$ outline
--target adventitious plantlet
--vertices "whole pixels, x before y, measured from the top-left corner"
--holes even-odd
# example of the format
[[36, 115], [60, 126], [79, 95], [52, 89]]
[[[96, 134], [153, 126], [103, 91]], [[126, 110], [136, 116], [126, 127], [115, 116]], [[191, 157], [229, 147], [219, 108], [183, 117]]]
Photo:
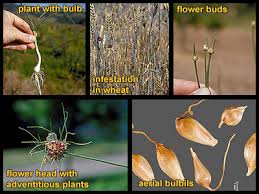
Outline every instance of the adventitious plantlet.
[[[59, 128], [59, 138], [57, 135], [52, 129], [50, 130], [45, 128], [41, 126], [27, 126], [27, 130], [21, 127], [18, 128], [28, 133], [34, 140], [32, 141], [23, 141], [20, 143], [24, 143], [35, 144], [35, 146], [29, 151], [28, 155], [31, 156], [35, 154], [42, 153], [43, 153], [43, 158], [42, 160], [40, 169], [45, 168], [47, 162], [51, 164], [50, 166], [51, 166], [55, 163], [54, 162], [58, 163], [59, 167], [61, 167], [61, 163], [65, 156], [65, 155], [69, 155], [85, 159], [97, 161], [113, 165], [127, 168], [127, 166], [125, 165], [119, 164], [112, 162], [100, 159], [84, 156], [69, 152], [69, 148], [71, 144], [82, 146], [90, 144], [92, 142], [82, 143], [78, 143], [71, 141], [67, 140], [69, 134], [70, 135], [75, 135], [75, 133], [72, 133], [68, 131], [67, 127], [68, 113], [64, 108], [63, 104], [62, 103], [62, 107], [64, 122], [62, 128], [63, 129]], [[38, 134], [38, 137], [34, 136], [29, 130], [30, 129], [41, 129], [47, 132], [48, 134], [46, 138], [46, 140], [42, 141], [40, 136]]]

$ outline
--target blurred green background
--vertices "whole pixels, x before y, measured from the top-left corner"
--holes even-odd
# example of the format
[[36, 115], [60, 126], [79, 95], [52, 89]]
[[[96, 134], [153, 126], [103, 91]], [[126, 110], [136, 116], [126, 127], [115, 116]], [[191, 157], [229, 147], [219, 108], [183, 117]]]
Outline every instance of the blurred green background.
[[[255, 4], [253, 3], [198, 3], [174, 3], [174, 22], [175, 22], [180, 26], [192, 25], [197, 26], [202, 26], [208, 28], [206, 29], [215, 30], [220, 29], [230, 25], [233, 26], [237, 25], [242, 26], [246, 25], [247, 19], [254, 18], [254, 20], [256, 16], [255, 13]], [[214, 14], [203, 12], [202, 14], [198, 13], [178, 13], [176, 10], [178, 5], [181, 5], [185, 7], [203, 7], [207, 6], [217, 8], [223, 6], [223, 7], [227, 7], [228, 11], [227, 13], [221, 14]]]
[[[39, 49], [42, 56], [42, 67], [44, 70], [46, 76], [45, 83], [43, 87], [43, 94], [55, 94], [64, 95], [68, 94], [73, 95], [81, 95], [85, 94], [86, 86], [86, 76], [86, 55], [85, 20], [86, 22], [85, 10], [81, 13], [48, 13], [44, 14], [40, 13], [29, 13], [29, 15], [37, 33], [37, 40]], [[17, 51], [4, 50], [4, 94], [20, 95], [29, 94], [38, 94], [33, 85], [30, 79], [33, 72], [33, 67], [37, 64], [38, 60], [37, 55], [35, 50]], [[3, 8], [20, 17], [30, 24], [29, 20], [24, 13], [18, 14], [17, 9], [20, 4], [12, 3], [6, 3]], [[42, 6], [46, 6], [50, 4], [39, 4]], [[86, 4], [81, 4], [84, 9]], [[68, 6], [72, 6], [71, 2]], [[64, 4], [58, 4], [62, 6]]]
[[[10, 129], [5, 132], [4, 147], [4, 158], [3, 162], [4, 176], [4, 184], [8, 181], [15, 180], [5, 176], [6, 169], [23, 170], [32, 170], [39, 169], [43, 157], [42, 153], [28, 157], [28, 151], [36, 145], [30, 144], [22, 144], [21, 141], [29, 141], [34, 139], [25, 132], [18, 129], [18, 127], [26, 128], [26, 126], [38, 125], [50, 129], [50, 119], [53, 130], [58, 134], [58, 126], [63, 127], [63, 116], [61, 103], [63, 103], [66, 111], [69, 113], [68, 124], [68, 131], [76, 133], [74, 136], [69, 136], [68, 140], [76, 142], [87, 142], [92, 141], [92, 144], [84, 146], [76, 146], [78, 145], [69, 146], [68, 151], [73, 153], [107, 160], [122, 164], [127, 165], [128, 161], [128, 105], [127, 100], [61, 100], [13, 100], [9, 98], [5, 101], [3, 109], [7, 118], [11, 121], [5, 120], [4, 123]], [[76, 169], [80, 175], [76, 178], [62, 179], [60, 181], [68, 180], [79, 181], [81, 180], [88, 181], [90, 186], [88, 190], [128, 190], [128, 169], [119, 167], [94, 161], [85, 160], [67, 155], [62, 163], [62, 170], [69, 169]], [[29, 129], [36, 137], [38, 133], [42, 140], [47, 137], [47, 132], [39, 129]], [[53, 170], [57, 165], [50, 168], [48, 163], [46, 170]], [[87, 190], [85, 189], [66, 189], [69, 190]], [[20, 179], [23, 181], [29, 181], [29, 179]], [[14, 190], [28, 190], [26, 189], [11, 189]]]

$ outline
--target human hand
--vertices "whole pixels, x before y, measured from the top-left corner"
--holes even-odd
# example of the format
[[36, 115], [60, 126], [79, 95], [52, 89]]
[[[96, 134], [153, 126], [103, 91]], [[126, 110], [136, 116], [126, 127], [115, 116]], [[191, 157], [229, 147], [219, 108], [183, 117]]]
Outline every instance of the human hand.
[[208, 95], [208, 94], [208, 90], [211, 95], [215, 95], [216, 93], [213, 89], [209, 88], [209, 91], [207, 87], [207, 92], [204, 87], [204, 84], [201, 84], [201, 87], [203, 87], [200, 92], [196, 92], [199, 88], [197, 83], [192, 81], [189, 81], [181, 79], [174, 79], [174, 95], [204, 95]]
[[31, 30], [29, 25], [25, 21], [8, 11], [3, 10], [3, 44], [4, 48], [5, 48], [13, 50], [19, 50], [34, 49], [35, 47], [34, 43], [36, 39], [36, 38], [33, 34], [32, 30]]

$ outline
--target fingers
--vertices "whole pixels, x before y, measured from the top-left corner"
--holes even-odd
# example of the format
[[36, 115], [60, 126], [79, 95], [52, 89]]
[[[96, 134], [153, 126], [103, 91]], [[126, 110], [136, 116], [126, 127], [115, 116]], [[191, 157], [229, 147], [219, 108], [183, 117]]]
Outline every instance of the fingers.
[[25, 43], [31, 43], [35, 42], [36, 38], [34, 35], [28, 34], [20, 31], [16, 28], [13, 28], [11, 33], [12, 33], [13, 38], [14, 36], [14, 40], [19, 41]]
[[190, 81], [179, 79], [174, 79], [174, 95], [187, 95], [191, 93], [197, 89], [198, 89], [198, 84], [196, 82]]
[[20, 31], [33, 35], [33, 33], [28, 23], [27, 23], [22, 19], [11, 13], [13, 18], [13, 26], [20, 30]]
[[27, 44], [27, 49], [35, 49], [35, 44], [34, 43], [31, 43]]
[[21, 50], [34, 49], [35, 47], [34, 43], [30, 43], [28, 44], [14, 45], [8, 45], [3, 47], [3, 48], [11, 50]]
[[211, 88], [206, 88], [204, 84], [200, 84], [201, 88], [199, 88], [197, 83], [196, 82], [179, 79], [174, 79], [174, 95], [216, 95], [216, 92]]
[[4, 46], [5, 49], [14, 50], [26, 50], [27, 48], [27, 46], [25, 45], [7, 45], [9, 46]]
[[36, 37], [33, 34], [32, 30], [30, 28], [29, 24], [28, 24], [22, 19], [18, 17], [10, 12], [4, 10], [3, 15], [3, 40], [4, 48], [19, 50], [23, 50], [27, 48], [29, 49], [33, 49], [34, 48], [34, 44], [32, 43], [36, 41]]

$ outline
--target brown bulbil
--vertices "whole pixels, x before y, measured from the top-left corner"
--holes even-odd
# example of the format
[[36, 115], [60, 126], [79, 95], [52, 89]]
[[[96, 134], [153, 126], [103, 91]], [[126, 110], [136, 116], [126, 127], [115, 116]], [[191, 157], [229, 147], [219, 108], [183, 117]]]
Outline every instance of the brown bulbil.
[[234, 126], [238, 124], [239, 124], [242, 119], [243, 115], [244, 112], [247, 107], [248, 106], [241, 106], [239, 107], [230, 107], [225, 109], [221, 116], [221, 119], [219, 123], [218, 128], [222, 128], [221, 127], [224, 123], [229, 126]]
[[216, 188], [212, 188], [210, 187], [211, 179], [211, 175], [209, 171], [200, 160], [191, 147], [190, 149], [193, 160], [194, 168], [195, 179], [196, 183], [205, 188], [211, 191], [216, 191], [221, 185], [224, 177], [226, 160], [227, 156], [231, 141], [235, 136], [237, 134], [234, 134], [230, 139], [228, 143], [227, 149], [226, 149], [223, 161], [222, 174], [221, 178], [217, 187]]
[[244, 156], [248, 170], [246, 176], [250, 176], [256, 168], [256, 133], [254, 133], [248, 140], [245, 145], [244, 150]]
[[174, 180], [183, 180], [185, 179], [183, 175], [179, 161], [174, 151], [164, 146], [163, 144], [157, 143], [156, 146], [157, 160], [160, 167], [164, 173]]
[[133, 154], [132, 157], [132, 170], [134, 174], [142, 180], [145, 181], [150, 181], [155, 179], [153, 171], [149, 163], [143, 156], [135, 154]]
[[176, 127], [177, 132], [183, 137], [190, 140], [201, 144], [210, 146], [214, 147], [218, 142], [218, 140], [213, 137], [206, 128], [202, 125], [196, 120], [191, 117], [187, 117], [185, 116], [186, 114], [193, 115], [192, 107], [196, 106], [203, 102], [205, 100], [202, 100], [197, 103], [193, 104], [190, 106], [189, 106], [188, 110], [183, 113], [182, 116], [178, 117], [175, 121]]
[[158, 143], [152, 139], [145, 133], [141, 131], [137, 131], [135, 130], [131, 132], [134, 134], [140, 134], [145, 136], [148, 140], [149, 141], [154, 144], [156, 148], [157, 160], [160, 167], [163, 172], [171, 178], [171, 179], [176, 180], [181, 179], [179, 180], [184, 180], [184, 178], [179, 161], [175, 153], [172, 149], [167, 148], [167, 147], [160, 143]]
[[179, 134], [183, 137], [190, 140], [201, 144], [210, 146], [214, 147], [218, 142], [218, 140], [213, 137], [206, 128], [197, 121], [195, 119], [188, 117], [183, 117], [181, 118], [177, 118], [175, 122], [176, 124], [176, 129]]

